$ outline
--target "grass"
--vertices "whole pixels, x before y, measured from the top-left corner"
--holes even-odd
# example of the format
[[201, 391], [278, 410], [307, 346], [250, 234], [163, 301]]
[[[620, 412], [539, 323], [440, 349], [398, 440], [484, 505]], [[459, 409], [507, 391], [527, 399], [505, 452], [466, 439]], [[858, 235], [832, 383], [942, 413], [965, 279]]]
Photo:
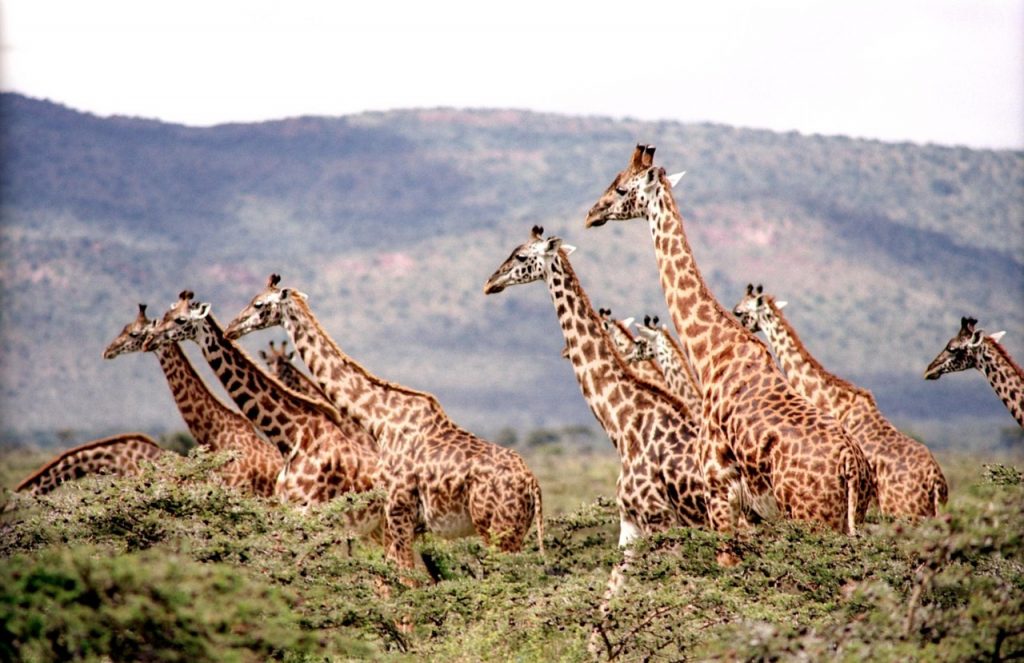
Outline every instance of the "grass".
[[[197, 452], [187, 459], [171, 455], [142, 477], [85, 479], [40, 499], [4, 493], [7, 506], [0, 529], [0, 660], [319, 660], [588, 661], [587, 636], [597, 625], [602, 636], [602, 658], [620, 660], [998, 660], [1024, 656], [1024, 490], [1018, 462], [950, 455], [940, 458], [951, 484], [951, 500], [941, 517], [915, 525], [870, 516], [862, 534], [850, 538], [801, 523], [772, 523], [737, 541], [744, 560], [736, 568], [720, 568], [713, 558], [721, 536], [705, 530], [676, 530], [640, 541], [636, 564], [605, 621], [595, 618], [610, 570], [620, 557], [616, 547], [618, 519], [611, 497], [617, 465], [610, 455], [546, 449], [528, 457], [545, 490], [547, 555], [540, 557], [531, 534], [524, 553], [507, 556], [472, 539], [449, 542], [427, 537], [419, 544], [438, 562], [444, 581], [406, 589], [374, 545], [347, 542], [338, 532], [345, 501], [304, 514], [270, 501], [242, 496], [201, 479], [223, 459]], [[0, 481], [9, 488], [44, 459], [21, 452], [9, 452], [0, 463]], [[410, 634], [395, 626], [405, 618], [415, 623]], [[391, 587], [389, 598], [379, 598], [379, 585]]]

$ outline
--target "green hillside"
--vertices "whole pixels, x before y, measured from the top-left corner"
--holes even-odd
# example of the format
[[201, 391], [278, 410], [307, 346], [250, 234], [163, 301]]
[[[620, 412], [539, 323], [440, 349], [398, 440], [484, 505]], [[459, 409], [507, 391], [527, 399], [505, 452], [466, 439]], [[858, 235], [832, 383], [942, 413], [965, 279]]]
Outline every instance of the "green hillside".
[[[926, 384], [922, 369], [956, 330], [961, 315], [972, 314], [989, 330], [1007, 329], [1004, 345], [1020, 361], [1024, 350], [1024, 154], [754, 131], [715, 125], [567, 117], [516, 111], [416, 110], [193, 128], [123, 117], [103, 118], [11, 93], [0, 96], [2, 242], [0, 246], [0, 422], [11, 438], [34, 431], [174, 430], [182, 426], [155, 359], [136, 355], [104, 363], [99, 353], [143, 301], [159, 312], [185, 287], [211, 303], [221, 321], [234, 316], [274, 270], [309, 296], [312, 306], [340, 345], [378, 375], [435, 393], [457, 421], [480, 432], [594, 423], [560, 354], [562, 339], [542, 285], [484, 298], [482, 282], [536, 222], [575, 245], [574, 264], [595, 305], [611, 307], [617, 317], [657, 314], [667, 320], [647, 230], [640, 222], [584, 232], [582, 216], [626, 160], [637, 140], [657, 144], [659, 164], [688, 173], [676, 190], [699, 265], [721, 302], [731, 307], [751, 280], [791, 303], [787, 312], [809, 348], [830, 369], [875, 391], [884, 412], [934, 445], [992, 445], [1013, 421], [979, 374], [960, 374]], [[252, 351], [284, 334], [265, 332], [245, 340]]]

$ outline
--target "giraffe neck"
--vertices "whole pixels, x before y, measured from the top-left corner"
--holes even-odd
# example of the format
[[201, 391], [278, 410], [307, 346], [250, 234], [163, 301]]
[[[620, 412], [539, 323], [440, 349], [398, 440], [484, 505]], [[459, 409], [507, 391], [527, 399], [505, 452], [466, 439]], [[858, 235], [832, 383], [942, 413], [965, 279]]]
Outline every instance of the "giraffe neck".
[[822, 366], [808, 351], [793, 328], [784, 317], [773, 298], [767, 297], [768, 311], [766, 315], [762, 316], [763, 330], [789, 383], [806, 399], [817, 406], [826, 408], [841, 418], [843, 403], [851, 403], [850, 396], [863, 391], [826, 370]]
[[666, 381], [673, 392], [682, 399], [691, 413], [698, 415], [701, 411], [701, 393], [682, 350], [669, 335], [668, 330], [662, 330], [657, 339], [655, 347], [656, 357], [662, 368]]
[[[697, 266], [685, 232], [681, 215], [671, 194], [667, 179], [663, 174], [645, 211], [652, 235], [662, 285], [668, 309], [679, 337], [694, 368], [703, 393], [710, 388], [713, 372], [720, 379], [725, 376], [718, 375], [735, 355], [736, 346], [760, 345], [759, 341], [723, 308], [709, 290]], [[762, 344], [763, 361], [770, 360]]]
[[1012, 359], [1002, 346], [991, 338], [986, 337], [983, 342], [979, 354], [978, 368], [984, 373], [993, 389], [1019, 424], [1024, 428], [1024, 372]]
[[215, 433], [224, 426], [235, 424], [241, 416], [229, 408], [212, 393], [198, 374], [178, 343], [169, 343], [158, 349], [156, 353], [177, 406], [190, 433], [199, 445], [210, 446], [213, 450], [217, 450], [218, 438]]
[[432, 395], [403, 387], [386, 381], [370, 373], [343, 351], [321, 326], [305, 301], [299, 300], [286, 309], [282, 324], [289, 335], [293, 346], [299, 354], [321, 388], [335, 407], [351, 416], [383, 444], [388, 438], [384, 432], [404, 426], [424, 427], [428, 418], [433, 421], [441, 419], [450, 424], [440, 405]]
[[272, 378], [235, 343], [225, 337], [222, 326], [209, 314], [200, 325], [196, 338], [208, 363], [240, 410], [258, 430], [286, 456], [291, 452], [293, 444], [308, 445], [315, 441], [312, 436], [299, 432], [300, 421], [305, 422], [313, 417], [326, 418], [337, 424], [338, 415], [327, 408], [290, 391]]
[[281, 361], [276, 364], [275, 375], [286, 386], [294, 391], [312, 399], [325, 399], [326, 396], [319, 386], [312, 381], [309, 377], [288, 361]]
[[624, 362], [612, 347], [613, 342], [604, 329], [601, 319], [592, 307], [564, 253], [560, 251], [558, 257], [552, 260], [545, 274], [545, 279], [565, 340], [569, 358], [583, 395], [592, 412], [614, 443], [620, 456], [625, 455], [624, 422], [619, 418], [618, 406], [628, 406], [632, 402], [637, 382], [628, 371]]

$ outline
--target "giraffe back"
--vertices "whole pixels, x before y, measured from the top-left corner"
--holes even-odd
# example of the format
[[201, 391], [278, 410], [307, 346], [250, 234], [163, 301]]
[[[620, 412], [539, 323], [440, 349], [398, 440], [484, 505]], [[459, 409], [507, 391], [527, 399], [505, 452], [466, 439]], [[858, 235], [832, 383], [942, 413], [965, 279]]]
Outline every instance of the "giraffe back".
[[61, 452], [19, 483], [14, 490], [39, 495], [50, 492], [66, 482], [95, 474], [133, 475], [142, 472], [142, 461], [154, 461], [165, 452], [153, 439], [141, 433], [128, 433], [95, 440]]

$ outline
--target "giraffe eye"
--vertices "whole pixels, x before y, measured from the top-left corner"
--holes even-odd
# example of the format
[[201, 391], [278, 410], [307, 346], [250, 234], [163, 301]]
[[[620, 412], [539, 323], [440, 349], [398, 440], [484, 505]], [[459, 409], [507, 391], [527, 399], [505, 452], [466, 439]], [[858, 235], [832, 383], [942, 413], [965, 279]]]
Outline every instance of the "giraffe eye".
[[142, 335], [141, 332], [135, 331], [131, 332], [129, 332], [129, 337], [132, 338], [138, 338]]
[[619, 186], [621, 187], [616, 187], [615, 191], [618, 195], [623, 196], [627, 194], [627, 189], [624, 187]]
[[175, 318], [176, 323], [183, 324], [187, 322], [187, 318], [179, 316]]
[[255, 301], [253, 305], [257, 310], [261, 309], [264, 305], [265, 304], [261, 301]]
[[519, 262], [524, 262], [527, 260], [527, 256], [523, 254], [516, 254], [515, 257]]

